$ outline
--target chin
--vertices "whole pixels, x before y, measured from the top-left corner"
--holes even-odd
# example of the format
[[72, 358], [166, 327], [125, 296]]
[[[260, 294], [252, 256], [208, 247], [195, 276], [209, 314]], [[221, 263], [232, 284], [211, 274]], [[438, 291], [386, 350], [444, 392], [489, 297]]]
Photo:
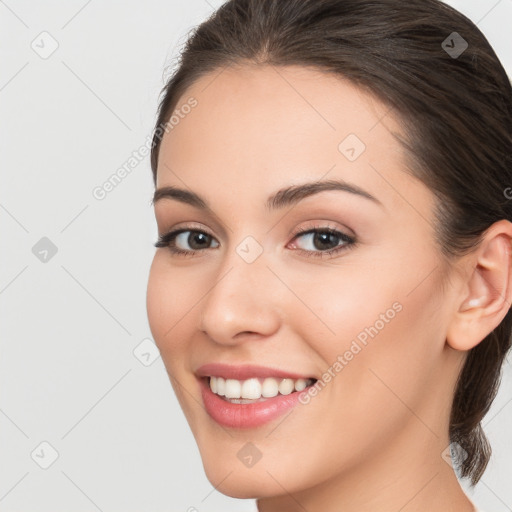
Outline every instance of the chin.
[[[279, 486], [264, 470], [258, 474], [252, 473], [251, 469], [239, 471], [235, 469], [221, 470], [212, 468], [210, 471], [205, 469], [206, 476], [211, 484], [216, 490], [229, 497], [240, 499], [252, 499], [276, 496], [283, 493], [283, 488]], [[284, 487], [286, 488], [286, 482], [283, 482]], [[268, 485], [263, 485], [266, 481]]]

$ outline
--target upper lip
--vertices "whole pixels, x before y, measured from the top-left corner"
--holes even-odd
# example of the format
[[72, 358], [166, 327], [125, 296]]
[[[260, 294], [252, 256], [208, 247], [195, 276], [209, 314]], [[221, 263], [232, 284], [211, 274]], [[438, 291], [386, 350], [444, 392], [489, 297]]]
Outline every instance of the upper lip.
[[302, 379], [314, 378], [307, 375], [303, 375], [298, 373], [270, 367], [246, 364], [240, 365], [231, 365], [220, 363], [208, 363], [199, 367], [195, 373], [199, 377], [207, 377], [212, 376], [240, 380], [244, 380], [257, 377], [273, 377], [295, 379], [304, 378]]

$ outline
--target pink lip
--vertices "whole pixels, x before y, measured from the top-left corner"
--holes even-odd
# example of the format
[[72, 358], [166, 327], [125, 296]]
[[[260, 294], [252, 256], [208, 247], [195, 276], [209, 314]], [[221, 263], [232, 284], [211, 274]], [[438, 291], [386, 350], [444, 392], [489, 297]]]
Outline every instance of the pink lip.
[[199, 367], [195, 373], [199, 377], [205, 377], [212, 376], [240, 380], [244, 380], [255, 377], [271, 377], [297, 379], [302, 378], [306, 379], [315, 377], [301, 375], [296, 373], [289, 372], [262, 366], [248, 365], [237, 365], [237, 366], [218, 363], [210, 363]]
[[[267, 398], [265, 401], [248, 404], [237, 404], [228, 402], [212, 392], [209, 386], [208, 378], [200, 378], [199, 380], [201, 391], [203, 401], [207, 412], [211, 418], [224, 427], [245, 429], [258, 427], [277, 418], [299, 403], [299, 398], [302, 393], [307, 393], [309, 387], [300, 392], [294, 392], [288, 395], [278, 395], [272, 398]], [[217, 371], [213, 373], [218, 375]], [[272, 375], [277, 376], [274, 372]]]
[[233, 428], [253, 428], [258, 427], [282, 415], [287, 411], [298, 404], [301, 393], [307, 392], [309, 388], [299, 392], [293, 392], [288, 395], [277, 395], [276, 397], [268, 398], [264, 401], [247, 404], [236, 404], [225, 400], [211, 391], [207, 377], [212, 376], [228, 379], [244, 380], [256, 377], [264, 378], [268, 377], [297, 379], [302, 378], [307, 379], [312, 377], [269, 367], [250, 365], [230, 365], [219, 363], [208, 363], [198, 368], [195, 373], [199, 379], [202, 397], [207, 413], [218, 423], [223, 426]]

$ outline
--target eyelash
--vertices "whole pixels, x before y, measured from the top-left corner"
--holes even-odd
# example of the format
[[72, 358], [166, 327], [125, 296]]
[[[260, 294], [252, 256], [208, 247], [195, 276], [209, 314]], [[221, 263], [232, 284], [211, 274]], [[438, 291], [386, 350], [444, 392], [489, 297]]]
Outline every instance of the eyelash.
[[[353, 248], [356, 244], [356, 240], [352, 237], [340, 231], [328, 226], [316, 226], [312, 228], [299, 228], [293, 235], [293, 240], [299, 236], [314, 233], [325, 233], [334, 235], [345, 243], [332, 249], [324, 251], [310, 251], [302, 249], [294, 249], [309, 257], [324, 258], [326, 254], [329, 257], [333, 257], [342, 251]], [[161, 235], [158, 240], [154, 245], [156, 248], [167, 247], [173, 255], [188, 257], [192, 257], [198, 253], [205, 249], [195, 250], [183, 250], [178, 248], [174, 245], [176, 236], [184, 232], [199, 233], [204, 234], [212, 238], [214, 238], [203, 230], [188, 228], [181, 228]]]

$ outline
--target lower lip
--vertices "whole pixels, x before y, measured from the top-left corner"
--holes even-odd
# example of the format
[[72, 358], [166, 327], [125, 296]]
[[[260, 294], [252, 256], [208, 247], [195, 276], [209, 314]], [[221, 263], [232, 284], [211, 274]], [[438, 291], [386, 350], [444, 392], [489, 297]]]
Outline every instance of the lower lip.
[[225, 400], [211, 391], [207, 379], [199, 379], [203, 401], [207, 412], [211, 418], [224, 427], [235, 428], [254, 428], [265, 424], [277, 418], [298, 404], [301, 393], [306, 393], [309, 388], [307, 388], [303, 391], [290, 393], [289, 395], [277, 395], [276, 397], [268, 398], [264, 401], [247, 404], [236, 404]]

